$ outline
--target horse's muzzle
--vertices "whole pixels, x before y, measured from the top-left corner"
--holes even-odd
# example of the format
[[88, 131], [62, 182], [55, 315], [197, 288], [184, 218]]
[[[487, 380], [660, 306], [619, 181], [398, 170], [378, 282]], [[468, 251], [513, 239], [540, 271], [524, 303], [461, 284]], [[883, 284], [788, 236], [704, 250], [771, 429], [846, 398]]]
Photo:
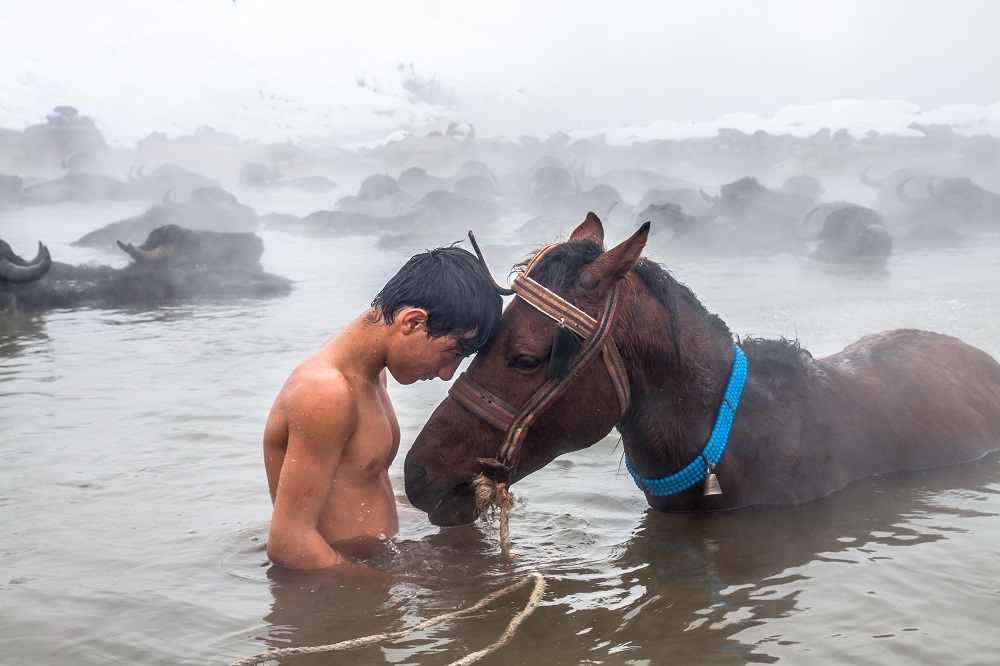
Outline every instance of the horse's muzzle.
[[473, 523], [477, 517], [475, 494], [472, 488], [471, 480], [461, 482], [443, 490], [434, 487], [429, 484], [427, 470], [420, 464], [406, 464], [404, 474], [406, 495], [412, 505], [428, 514], [431, 523], [438, 526], [453, 526]]

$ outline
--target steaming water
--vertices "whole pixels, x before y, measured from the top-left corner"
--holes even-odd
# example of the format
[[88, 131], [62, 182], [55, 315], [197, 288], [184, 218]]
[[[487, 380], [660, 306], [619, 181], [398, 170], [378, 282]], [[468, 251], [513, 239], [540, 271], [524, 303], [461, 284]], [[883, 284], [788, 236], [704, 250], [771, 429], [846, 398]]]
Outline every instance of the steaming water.
[[[269, 405], [290, 370], [337, 328], [365, 308], [375, 291], [417, 247], [379, 251], [371, 238], [311, 239], [264, 230], [266, 269], [299, 280], [290, 297], [115, 310], [82, 309], [0, 319], [0, 521], [0, 645], [4, 663], [224, 664], [273, 647], [316, 645], [412, 626], [424, 619], [468, 605], [536, 569], [550, 584], [541, 607], [489, 663], [602, 664], [880, 663], [995, 664], [1000, 643], [1000, 456], [928, 472], [869, 479], [815, 502], [710, 515], [667, 515], [650, 512], [623, 468], [615, 437], [557, 461], [519, 484], [511, 525], [514, 561], [500, 556], [496, 523], [438, 530], [406, 504], [401, 473], [405, 450], [447, 388], [442, 382], [389, 386], [399, 412], [403, 445], [391, 473], [401, 507], [401, 533], [373, 562], [385, 575], [364, 580], [272, 569], [264, 551], [270, 509], [259, 437]], [[884, 275], [859, 275], [788, 256], [670, 262], [671, 269], [739, 334], [795, 337], [817, 355], [833, 352], [866, 332], [913, 325], [956, 335], [1000, 356], [1000, 238], [949, 251], [896, 253]], [[337, 655], [289, 657], [284, 663], [448, 663], [493, 642], [528, 597], [525, 590], [480, 612], [398, 640]], [[42, 238], [63, 261], [125, 260], [67, 246], [82, 233], [144, 208], [101, 205], [7, 211], [0, 219], [0, 235], [24, 255]], [[499, 275], [528, 248], [505, 234], [481, 235]]]

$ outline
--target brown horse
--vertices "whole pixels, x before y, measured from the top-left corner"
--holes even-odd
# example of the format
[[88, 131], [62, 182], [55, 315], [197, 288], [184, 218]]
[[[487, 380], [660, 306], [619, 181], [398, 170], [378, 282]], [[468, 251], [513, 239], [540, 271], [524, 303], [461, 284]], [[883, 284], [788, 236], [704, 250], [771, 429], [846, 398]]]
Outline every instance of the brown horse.
[[437, 525], [464, 524], [478, 517], [472, 484], [482, 475], [496, 483], [513, 483], [567, 452], [591, 446], [617, 427], [622, 439], [627, 466], [652, 507], [665, 511], [716, 510], [755, 504], [800, 502], [825, 496], [852, 481], [871, 475], [928, 468], [977, 459], [1000, 447], [1000, 365], [987, 354], [952, 337], [918, 330], [898, 330], [869, 335], [827, 358], [815, 359], [794, 341], [734, 338], [727, 325], [663, 268], [641, 257], [648, 233], [648, 224], [615, 248], [604, 251], [602, 223], [591, 213], [566, 242], [544, 248], [512, 282], [517, 295], [504, 311], [499, 330], [433, 413], [408, 452], [404, 467], [407, 497]]

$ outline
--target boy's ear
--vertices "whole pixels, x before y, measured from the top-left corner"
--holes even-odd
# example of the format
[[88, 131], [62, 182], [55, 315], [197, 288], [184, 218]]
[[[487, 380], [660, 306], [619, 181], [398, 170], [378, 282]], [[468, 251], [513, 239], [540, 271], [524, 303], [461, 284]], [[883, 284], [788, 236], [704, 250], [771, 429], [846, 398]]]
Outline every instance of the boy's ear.
[[426, 326], [428, 315], [427, 311], [421, 308], [411, 307], [405, 307], [397, 315], [396, 320], [399, 324], [401, 329], [404, 334], [409, 334], [427, 327]]

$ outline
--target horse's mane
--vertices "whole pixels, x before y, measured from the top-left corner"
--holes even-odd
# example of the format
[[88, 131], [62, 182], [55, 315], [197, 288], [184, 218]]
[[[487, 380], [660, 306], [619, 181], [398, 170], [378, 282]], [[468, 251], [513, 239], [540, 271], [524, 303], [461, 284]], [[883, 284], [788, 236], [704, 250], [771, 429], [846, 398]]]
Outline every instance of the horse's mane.
[[676, 320], [676, 308], [678, 300], [682, 300], [691, 307], [708, 329], [731, 338], [732, 334], [724, 321], [705, 307], [689, 287], [679, 281], [663, 266], [644, 257], [635, 265], [634, 272], [664, 306], [672, 320]]
[[[595, 241], [588, 240], [581, 241], [561, 243], [548, 249], [535, 266], [531, 266], [531, 278], [552, 288], [564, 287], [575, 279], [584, 266], [595, 260], [603, 251], [603, 247]], [[515, 265], [513, 270], [523, 272], [538, 252], [535, 252], [528, 258]]]
[[[807, 350], [803, 349], [797, 339], [769, 339], [747, 336], [737, 340], [737, 344], [752, 361], [756, 372], [775, 378], [788, 378], [808, 372], [811, 365], [812, 356]], [[679, 282], [661, 265], [644, 258], [636, 266], [634, 271], [666, 308], [670, 317], [674, 318], [677, 298], [683, 299], [700, 317], [707, 329], [723, 334], [732, 339], [732, 334], [724, 321], [707, 309], [687, 286]], [[674, 329], [674, 344], [677, 349], [676, 329]]]
[[747, 336], [739, 340], [739, 345], [753, 362], [756, 372], [764, 376], [768, 376], [774, 381], [809, 372], [812, 365], [812, 356], [810, 352], [802, 347], [797, 339], [791, 340], [785, 338], [773, 339], [767, 339]]

